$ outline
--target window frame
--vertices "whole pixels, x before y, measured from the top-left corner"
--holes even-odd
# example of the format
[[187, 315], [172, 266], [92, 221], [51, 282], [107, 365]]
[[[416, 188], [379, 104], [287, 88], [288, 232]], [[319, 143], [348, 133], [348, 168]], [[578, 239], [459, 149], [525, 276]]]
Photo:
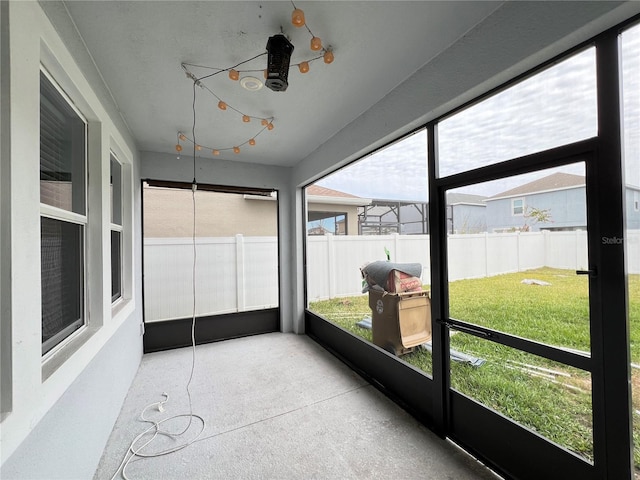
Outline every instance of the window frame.
[[[88, 218], [88, 202], [89, 198], [88, 191], [89, 184], [88, 179], [88, 169], [89, 165], [88, 158], [89, 124], [88, 120], [44, 66], [40, 64], [40, 86], [43, 80], [47, 81], [60, 96], [60, 100], [64, 101], [83, 123], [83, 172], [82, 181], [84, 185], [83, 192], [84, 213], [82, 214], [40, 202], [40, 219], [47, 218], [80, 226], [81, 241], [80, 261], [82, 278], [79, 284], [79, 301], [81, 317], [73, 322], [42, 343], [42, 356], [44, 362], [88, 328], [87, 274], [87, 248]], [[40, 297], [42, 302], [43, 287], [41, 282], [41, 292]], [[40, 253], [42, 256], [42, 239], [40, 245]], [[42, 87], [39, 88], [42, 96]], [[42, 325], [42, 313], [41, 315], [41, 327]]]
[[[516, 198], [512, 198], [511, 201], [511, 215], [519, 217], [524, 215], [525, 211], [525, 206], [526, 206], [524, 197], [520, 197]], [[516, 202], [520, 202], [522, 203], [521, 207], [516, 207]], [[518, 208], [522, 210], [520, 213], [516, 213], [516, 208]]]
[[[124, 180], [123, 176], [124, 172], [124, 167], [113, 150], [111, 150], [109, 158], [110, 172], [110, 181], [109, 185], [110, 191], [110, 245], [111, 255], [113, 255], [113, 237], [114, 233], [118, 234], [119, 247], [118, 248], [119, 258], [118, 262], [119, 286], [119, 291], [114, 294], [113, 289], [113, 285], [114, 265], [113, 258], [111, 258], [111, 303], [113, 307], [124, 299], [124, 269], [123, 252], [124, 212], [123, 205], [124, 201], [123, 194]], [[120, 170], [119, 177], [118, 201], [116, 206], [115, 197], [115, 191], [114, 187], [112, 166], [114, 162], [118, 165]], [[119, 224], [114, 215], [114, 208], [119, 208]]]

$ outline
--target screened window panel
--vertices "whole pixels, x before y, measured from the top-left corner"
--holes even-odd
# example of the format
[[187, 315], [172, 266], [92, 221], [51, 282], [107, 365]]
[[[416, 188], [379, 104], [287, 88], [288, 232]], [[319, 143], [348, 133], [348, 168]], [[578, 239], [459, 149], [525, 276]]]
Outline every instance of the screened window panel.
[[113, 230], [111, 232], [111, 286], [112, 302], [113, 302], [122, 296], [122, 280], [121, 257], [121, 232]]
[[83, 324], [84, 277], [83, 272], [83, 246], [84, 226], [49, 218], [41, 217], [41, 274], [42, 296], [42, 331], [43, 353], [47, 352]]
[[41, 203], [49, 205], [79, 214], [85, 214], [85, 152], [86, 124], [73, 109], [46, 76], [41, 72], [40, 131], [40, 181]]
[[111, 207], [111, 223], [122, 226], [122, 166], [113, 155], [111, 155], [110, 162], [110, 186], [111, 194], [110, 192], [111, 199], [110, 203]]
[[597, 115], [595, 61], [595, 48], [591, 47], [564, 60], [440, 122], [438, 126], [439, 148], [439, 177], [443, 177], [586, 139], [597, 135]]

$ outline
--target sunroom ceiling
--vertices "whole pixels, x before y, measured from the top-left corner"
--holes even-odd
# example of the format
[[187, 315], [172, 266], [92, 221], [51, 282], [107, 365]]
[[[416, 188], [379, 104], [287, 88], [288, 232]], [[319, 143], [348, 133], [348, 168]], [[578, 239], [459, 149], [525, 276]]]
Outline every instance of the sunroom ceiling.
[[[225, 69], [265, 52], [268, 37], [281, 32], [289, 36], [295, 48], [290, 62], [295, 64], [318, 55], [309, 48], [310, 35], [306, 28], [296, 28], [291, 24], [292, 2], [104, 1], [67, 1], [63, 4], [79, 33], [140, 150], [174, 153], [179, 131], [188, 137], [180, 142], [185, 152], [190, 152], [194, 129], [197, 143], [204, 147], [197, 156], [212, 158], [212, 149], [220, 149], [220, 159], [291, 167], [308, 156], [414, 73], [462, 38], [473, 28], [496, 28], [495, 13], [505, 7], [505, 2], [440, 2], [432, 1], [388, 2], [301, 2], [296, 5], [304, 11], [308, 28], [327, 46], [332, 46], [335, 59], [330, 65], [320, 59], [310, 63], [310, 72], [303, 74], [293, 65], [290, 69], [288, 90], [277, 93], [265, 87], [257, 91], [249, 91], [223, 73], [202, 81], [195, 89], [195, 130], [193, 104], [194, 82], [184, 73], [182, 63]], [[241, 78], [250, 75], [262, 79], [267, 58], [262, 56], [239, 67]], [[199, 78], [217, 70], [189, 66], [190, 71]], [[262, 131], [260, 118], [272, 118], [275, 129]], [[231, 107], [222, 112], [217, 106], [220, 98]], [[591, 2], [572, 2], [577, 12]], [[612, 6], [599, 9], [614, 9], [618, 2], [602, 2]], [[250, 116], [251, 122], [243, 122], [241, 113]], [[245, 144], [251, 138], [256, 138], [255, 147]], [[240, 146], [240, 154], [233, 154], [232, 146]], [[540, 33], [544, 37], [545, 25], [539, 25]]]

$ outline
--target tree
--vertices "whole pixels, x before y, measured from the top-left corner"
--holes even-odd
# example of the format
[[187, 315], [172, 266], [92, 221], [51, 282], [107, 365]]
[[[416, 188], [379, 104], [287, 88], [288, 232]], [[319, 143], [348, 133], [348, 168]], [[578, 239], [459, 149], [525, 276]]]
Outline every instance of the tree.
[[524, 210], [523, 216], [525, 220], [523, 225], [520, 231], [525, 232], [530, 231], [530, 227], [529, 222], [532, 226], [537, 223], [544, 223], [553, 222], [550, 211], [550, 209], [539, 209], [534, 207], [526, 206]]

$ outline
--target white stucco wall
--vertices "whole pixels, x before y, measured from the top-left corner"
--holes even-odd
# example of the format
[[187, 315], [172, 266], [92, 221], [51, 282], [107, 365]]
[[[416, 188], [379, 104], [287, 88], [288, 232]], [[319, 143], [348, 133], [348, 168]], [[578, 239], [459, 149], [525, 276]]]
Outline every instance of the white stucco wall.
[[[3, 385], [3, 398], [11, 398], [10, 406], [3, 406], [0, 434], [1, 478], [91, 478], [142, 354], [141, 324], [140, 209], [140, 193], [137, 151], [127, 131], [117, 126], [121, 121], [106, 108], [109, 101], [104, 89], [94, 88], [96, 76], [90, 59], [73, 56], [68, 41], [59, 35], [77, 36], [70, 23], [53, 26], [37, 2], [3, 2], [2, 14], [3, 90], [8, 85], [11, 94], [2, 97], [2, 244], [2, 334], [10, 333], [10, 342], [2, 342], [2, 378], [12, 380]], [[42, 64], [49, 71], [89, 122], [88, 164], [89, 176], [86, 272], [89, 317], [88, 326], [66, 347], [43, 362], [41, 339], [39, 147], [40, 141], [40, 69]], [[124, 188], [124, 301], [114, 310], [111, 303], [109, 203], [109, 156], [112, 149], [123, 164]], [[5, 172], [11, 177], [6, 183]]]

